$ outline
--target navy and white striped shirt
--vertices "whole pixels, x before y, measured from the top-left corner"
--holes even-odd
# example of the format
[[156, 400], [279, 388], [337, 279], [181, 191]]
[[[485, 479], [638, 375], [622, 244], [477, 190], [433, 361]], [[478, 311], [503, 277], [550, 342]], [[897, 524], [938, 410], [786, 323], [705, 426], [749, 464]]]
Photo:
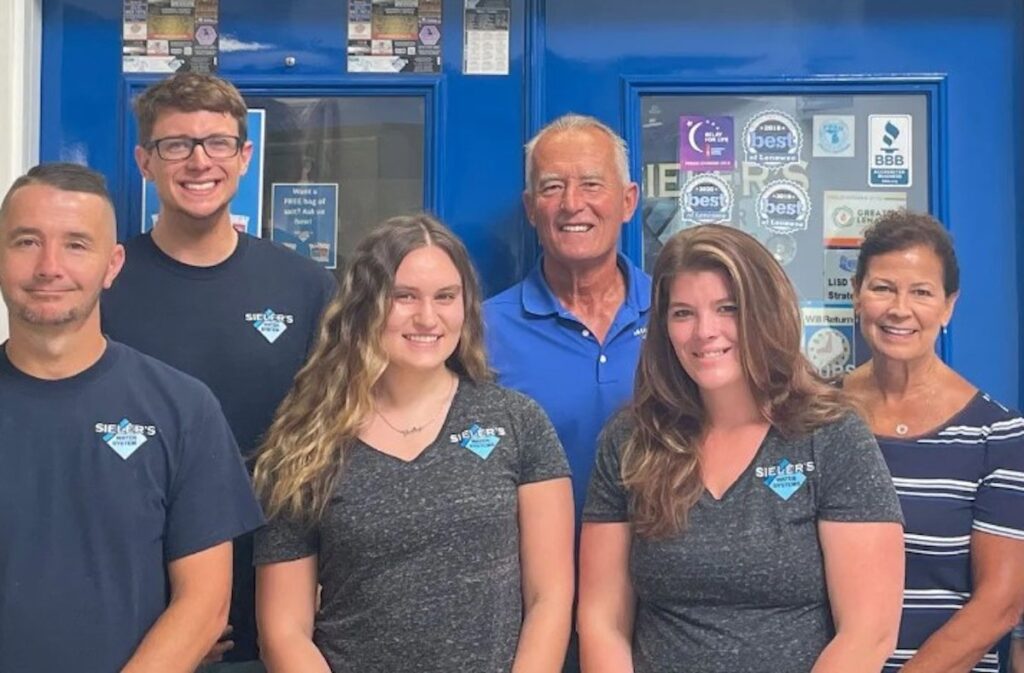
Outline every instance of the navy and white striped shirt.
[[[973, 530], [1024, 541], [1024, 418], [980, 392], [941, 428], [914, 438], [877, 437], [891, 473], [905, 516], [906, 579], [898, 647], [883, 669], [887, 673], [901, 669], [921, 645], [970, 599], [972, 588], [970, 541]], [[999, 657], [993, 648], [971, 670], [978, 673], [998, 673]]]

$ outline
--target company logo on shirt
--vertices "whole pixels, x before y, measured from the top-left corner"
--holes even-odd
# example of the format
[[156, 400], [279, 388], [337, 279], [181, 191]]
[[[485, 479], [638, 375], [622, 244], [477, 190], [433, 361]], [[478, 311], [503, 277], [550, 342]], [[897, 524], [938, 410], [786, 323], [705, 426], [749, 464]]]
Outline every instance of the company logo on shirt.
[[95, 432], [101, 435], [103, 441], [121, 457], [126, 460], [146, 442], [148, 438], [156, 435], [158, 429], [153, 425], [142, 425], [133, 423], [126, 418], [117, 423], [96, 423], [94, 427]]
[[760, 479], [777, 495], [784, 500], [788, 500], [807, 480], [806, 474], [815, 471], [815, 463], [811, 461], [792, 463], [784, 457], [777, 465], [769, 466], [756, 466], [755, 471], [755, 476]]
[[276, 313], [269, 308], [261, 313], [245, 313], [245, 321], [252, 323], [254, 327], [269, 343], [274, 343], [286, 330], [294, 321], [294, 315]]
[[643, 326], [638, 328], [633, 331], [633, 336], [638, 337], [642, 339], [646, 339], [648, 332], [647, 326]]
[[501, 438], [506, 435], [506, 430], [502, 427], [493, 427], [483, 428], [476, 423], [460, 433], [450, 435], [450, 442], [459, 444], [483, 459], [487, 459], [499, 443]]

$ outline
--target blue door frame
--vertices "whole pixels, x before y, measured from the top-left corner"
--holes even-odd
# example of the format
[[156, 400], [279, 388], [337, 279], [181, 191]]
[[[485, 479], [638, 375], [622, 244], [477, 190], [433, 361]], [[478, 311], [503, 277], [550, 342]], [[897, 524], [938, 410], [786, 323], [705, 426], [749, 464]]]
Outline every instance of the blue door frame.
[[[933, 175], [932, 210], [946, 221], [955, 236], [964, 276], [947, 355], [955, 368], [1006, 403], [1021, 405], [1024, 376], [1020, 368], [1024, 319], [1020, 307], [1024, 253], [1018, 233], [1019, 194], [1024, 194], [1019, 159], [1024, 153], [1016, 122], [1023, 111], [1022, 9], [1018, 0], [904, 0], [898, 3], [865, 0], [825, 3], [816, 0], [722, 0], [713, 4], [667, 0], [514, 0], [509, 76], [472, 77], [462, 76], [462, 1], [444, 0], [443, 73], [386, 78], [345, 74], [346, 3], [342, 0], [221, 0], [220, 30], [251, 50], [223, 51], [219, 71], [248, 93], [317, 92], [348, 95], [364, 91], [418, 92], [431, 98], [424, 203], [444, 218], [467, 242], [490, 295], [522, 277], [535, 257], [537, 244], [521, 212], [522, 144], [542, 123], [569, 110], [596, 115], [635, 142], [639, 129], [634, 100], [646, 87], [748, 85], [811, 86], [815, 78], [844, 76], [851, 87], [874, 86], [867, 78], [934, 72], [944, 124], [932, 125]], [[44, 0], [40, 157], [86, 161], [106, 174], [117, 198], [123, 233], [133, 233], [139, 179], [130, 160], [133, 130], [127, 111], [130, 94], [145, 80], [120, 73], [121, 0]], [[623, 249], [636, 257], [640, 223], [634, 221], [624, 232]]]

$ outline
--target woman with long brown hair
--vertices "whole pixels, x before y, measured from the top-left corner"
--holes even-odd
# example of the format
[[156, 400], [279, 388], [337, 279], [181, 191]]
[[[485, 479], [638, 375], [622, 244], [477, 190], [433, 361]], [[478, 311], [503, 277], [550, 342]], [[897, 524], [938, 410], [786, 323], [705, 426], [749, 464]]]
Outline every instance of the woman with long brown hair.
[[389, 219], [357, 245], [338, 296], [326, 311], [317, 344], [276, 417], [256, 464], [254, 481], [271, 523], [256, 537], [257, 611], [263, 658], [271, 673], [330, 671], [367, 673], [477, 671], [552, 672], [559, 671], [568, 638], [573, 587], [573, 507], [566, 459], [548, 419], [531, 399], [492, 384], [482, 345], [479, 286], [464, 246], [453, 234], [428, 215]]
[[634, 402], [605, 428], [584, 514], [578, 625], [584, 673], [689, 671], [715, 673], [878, 672], [894, 644], [899, 616], [903, 569], [900, 508], [876, 443], [862, 421], [843, 403], [840, 392], [820, 381], [800, 352], [801, 326], [795, 292], [777, 261], [752, 237], [731, 227], [711, 225], [686, 230], [674, 236], [660, 253], [653, 272], [652, 313], [637, 375]]

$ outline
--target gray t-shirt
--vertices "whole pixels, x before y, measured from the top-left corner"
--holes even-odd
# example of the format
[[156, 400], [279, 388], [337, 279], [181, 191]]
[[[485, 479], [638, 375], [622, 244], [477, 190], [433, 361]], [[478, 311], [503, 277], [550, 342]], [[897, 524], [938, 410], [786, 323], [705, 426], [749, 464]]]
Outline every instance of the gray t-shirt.
[[318, 553], [318, 577], [322, 586], [321, 607], [315, 618], [314, 641], [335, 673], [453, 672], [506, 673], [512, 665], [522, 621], [517, 490], [519, 485], [569, 476], [567, 461], [550, 422], [534, 400], [492, 384], [478, 384], [462, 379], [439, 437], [412, 462], [405, 462], [358, 442], [351, 451], [322, 522], [311, 532], [277, 519], [256, 535], [255, 564], [288, 561]]
[[[773, 426], [749, 466], [718, 501], [705, 491], [690, 513], [688, 527], [682, 534], [658, 541], [631, 536], [630, 573], [637, 599], [633, 643], [635, 673], [806, 673], [834, 635], [817, 526], [817, 521], [862, 522], [902, 522], [900, 507], [888, 472], [872, 434], [859, 418], [851, 414], [802, 438], [785, 439]], [[632, 419], [624, 411], [604, 430], [583, 516], [585, 522], [624, 522], [629, 520], [629, 495], [621, 483], [620, 452], [631, 431]]]

